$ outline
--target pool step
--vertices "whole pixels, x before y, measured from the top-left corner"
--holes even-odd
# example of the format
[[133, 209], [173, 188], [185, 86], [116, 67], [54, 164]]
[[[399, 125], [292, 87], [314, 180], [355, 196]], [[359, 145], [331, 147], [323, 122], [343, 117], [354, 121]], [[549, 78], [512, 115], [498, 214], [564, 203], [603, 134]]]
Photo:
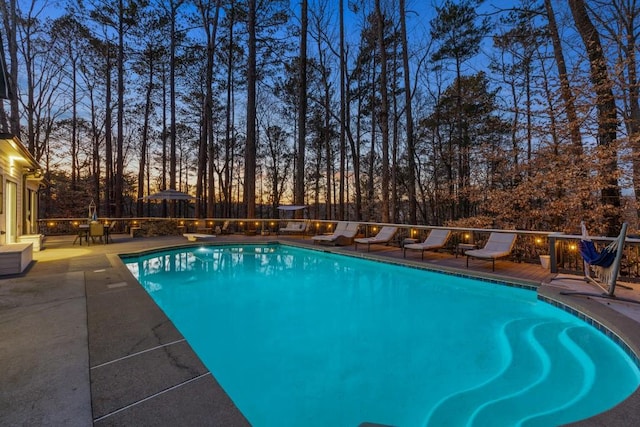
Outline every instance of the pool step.
[[[519, 355], [539, 352], [531, 337], [533, 329], [540, 324], [540, 320], [524, 319], [519, 319], [507, 323], [503, 328], [500, 340], [503, 352], [508, 354], [502, 369], [490, 378], [486, 382], [475, 387], [452, 394], [438, 403], [428, 416], [426, 425], [431, 426], [450, 425], [448, 426], [465, 425], [472, 418], [475, 412], [493, 396], [515, 393], [535, 381], [545, 371], [544, 360], [540, 357], [522, 359]], [[524, 359], [531, 363], [523, 363]]]
[[[445, 425], [476, 426], [493, 425], [498, 419], [501, 425], [546, 426], [575, 421], [575, 413], [588, 413], [590, 407], [603, 407], [594, 405], [596, 398], [601, 404], [605, 381], [597, 380], [595, 360], [606, 360], [611, 357], [603, 343], [593, 339], [593, 334], [587, 328], [568, 323], [545, 322], [539, 320], [521, 319], [508, 323], [503, 329], [501, 341], [510, 353], [501, 371], [485, 382], [473, 388], [452, 394], [438, 403], [429, 416], [426, 425], [433, 426]], [[562, 378], [572, 378], [568, 385]], [[564, 381], [562, 387], [558, 387], [558, 381]]]
[[[531, 415], [532, 411], [540, 413], [552, 413], [583, 396], [590, 391], [593, 381], [593, 364], [584, 351], [566, 338], [567, 332], [572, 327], [567, 324], [548, 323], [536, 325], [532, 330], [531, 338], [536, 349], [536, 353], [544, 367], [539, 376], [530, 383], [521, 389], [509, 394], [506, 393], [484, 404], [476, 410], [470, 421], [470, 425], [489, 425], [499, 417], [501, 425], [516, 425]], [[559, 378], [572, 378], [570, 383], [563, 383], [561, 388], [557, 386]], [[523, 357], [528, 356], [523, 354], [514, 357]]]
[[[613, 407], [620, 401], [616, 397], [623, 393], [632, 393], [635, 388], [635, 378], [629, 378], [628, 373], [624, 373], [619, 364], [594, 364], [592, 360], [607, 361], [613, 357], [609, 346], [605, 345], [606, 337], [592, 334], [587, 326], [570, 328], [566, 332], [566, 339], [571, 342], [577, 348], [581, 349], [584, 359], [580, 362], [585, 366], [591, 364], [591, 372], [589, 376], [590, 383], [585, 385], [583, 392], [561, 408], [551, 412], [534, 415], [523, 421], [522, 425], [526, 427], [556, 425], [575, 421], [574, 413], [585, 414], [585, 418], [602, 411], [594, 408]], [[618, 381], [610, 381], [610, 378], [616, 378]], [[606, 371], [606, 374], [597, 370]]]

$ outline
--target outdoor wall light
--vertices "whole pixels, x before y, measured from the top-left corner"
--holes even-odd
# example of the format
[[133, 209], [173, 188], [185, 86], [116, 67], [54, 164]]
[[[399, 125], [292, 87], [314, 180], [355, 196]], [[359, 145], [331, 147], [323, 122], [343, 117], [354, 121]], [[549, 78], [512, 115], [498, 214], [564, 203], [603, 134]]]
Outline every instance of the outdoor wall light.
[[49, 225], [47, 226], [51, 227], [55, 226], [55, 223], [51, 222], [47, 224]]
[[536, 244], [540, 244], [542, 243], [542, 239], [540, 238], [536, 238], [535, 240]]
[[575, 244], [571, 244], [570, 243], [569, 248], [571, 251], [575, 251], [576, 250], [576, 246]]

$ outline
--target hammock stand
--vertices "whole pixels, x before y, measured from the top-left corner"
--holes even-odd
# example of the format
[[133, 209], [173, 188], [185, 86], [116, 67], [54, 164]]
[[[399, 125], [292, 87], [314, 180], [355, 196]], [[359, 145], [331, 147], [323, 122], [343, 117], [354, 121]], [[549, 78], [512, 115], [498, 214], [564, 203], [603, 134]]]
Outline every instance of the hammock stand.
[[[594, 244], [588, 234], [584, 222], [581, 222], [582, 238], [579, 244], [580, 253], [583, 258], [584, 264], [584, 279], [588, 282], [593, 284], [604, 291], [604, 293], [579, 292], [559, 292], [563, 295], [576, 295], [600, 297], [635, 303], [640, 303], [639, 301], [615, 296], [615, 290], [617, 283], [628, 225], [627, 222], [623, 224], [618, 238], [605, 247], [602, 251], [598, 252]], [[591, 272], [591, 267], [593, 267], [596, 274], [596, 278], [592, 277]]]

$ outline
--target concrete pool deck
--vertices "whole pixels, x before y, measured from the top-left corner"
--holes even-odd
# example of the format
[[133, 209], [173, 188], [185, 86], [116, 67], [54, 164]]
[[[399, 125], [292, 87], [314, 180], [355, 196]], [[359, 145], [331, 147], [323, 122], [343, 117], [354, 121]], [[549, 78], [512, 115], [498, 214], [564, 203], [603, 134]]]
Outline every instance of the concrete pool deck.
[[[0, 388], [0, 425], [196, 425], [241, 426], [249, 424], [172, 324], [138, 284], [120, 261], [117, 255], [188, 243], [184, 237], [133, 238], [117, 234], [112, 245], [72, 246], [73, 237], [48, 237], [43, 251], [34, 253], [34, 262], [24, 274], [0, 279], [0, 361], [3, 373]], [[553, 276], [536, 266], [499, 261], [493, 274], [489, 264], [479, 262], [466, 269], [464, 257], [456, 258], [448, 254], [431, 254], [421, 261], [412, 257], [405, 261], [399, 248], [373, 247], [370, 253], [358, 251], [359, 256], [498, 279], [504, 278], [524, 284], [547, 283], [539, 288], [539, 294], [578, 310], [606, 326], [627, 343], [632, 351], [640, 356], [640, 305], [594, 297], [562, 295], [563, 290], [597, 291], [574, 276]], [[590, 419], [574, 424], [584, 426], [617, 426], [640, 425], [640, 391], [636, 391], [631, 397], [613, 409]], [[274, 241], [276, 237], [219, 236], [219, 242]], [[631, 289], [618, 288], [617, 296], [640, 300], [640, 285], [630, 284]], [[321, 249], [354, 254], [353, 246]], [[310, 239], [291, 238], [295, 244], [311, 245]]]

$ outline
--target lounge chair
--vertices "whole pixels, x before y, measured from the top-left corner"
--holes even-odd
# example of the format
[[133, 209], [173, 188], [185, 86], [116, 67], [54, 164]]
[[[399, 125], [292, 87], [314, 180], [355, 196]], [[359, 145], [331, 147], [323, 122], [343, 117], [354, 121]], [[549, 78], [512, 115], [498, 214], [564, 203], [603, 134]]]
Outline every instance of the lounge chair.
[[185, 233], [182, 235], [190, 241], [196, 242], [199, 241], [209, 240], [216, 237], [217, 236], [209, 234], [193, 233]]
[[358, 231], [359, 224], [354, 222], [349, 222], [339, 221], [332, 235], [321, 235], [313, 236], [312, 239], [314, 243], [318, 243], [338, 245], [349, 245], [353, 243], [353, 240]]
[[406, 257], [406, 250], [418, 250], [422, 252], [422, 260], [424, 260], [424, 251], [434, 251], [443, 248], [450, 236], [451, 231], [446, 229], [432, 229], [426, 239], [421, 243], [413, 243], [404, 245], [403, 250], [403, 257], [407, 258]]
[[367, 251], [370, 251], [370, 244], [388, 244], [394, 236], [397, 231], [397, 227], [391, 226], [383, 226], [380, 230], [375, 236], [366, 238], [354, 238], [355, 246], [355, 250], [357, 250], [358, 243], [367, 245]]
[[306, 230], [306, 225], [308, 225], [304, 222], [298, 222], [300, 221], [296, 222], [288, 222], [285, 227], [278, 229], [277, 234], [289, 233], [294, 234], [303, 234]]
[[221, 227], [219, 226], [215, 227], [215, 233], [218, 234], [231, 234], [232, 232], [230, 229], [230, 221], [224, 221], [222, 226]]
[[501, 258], [509, 256], [515, 243], [517, 236], [515, 233], [508, 233], [492, 232], [487, 242], [483, 248], [479, 249], [474, 249], [465, 251], [465, 255], [467, 256], [466, 265], [468, 269], [469, 258], [473, 258], [487, 260], [492, 260], [492, 271], [495, 271], [495, 260]]

